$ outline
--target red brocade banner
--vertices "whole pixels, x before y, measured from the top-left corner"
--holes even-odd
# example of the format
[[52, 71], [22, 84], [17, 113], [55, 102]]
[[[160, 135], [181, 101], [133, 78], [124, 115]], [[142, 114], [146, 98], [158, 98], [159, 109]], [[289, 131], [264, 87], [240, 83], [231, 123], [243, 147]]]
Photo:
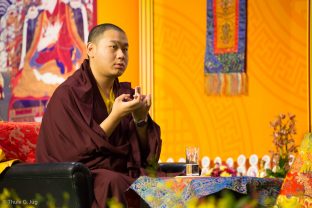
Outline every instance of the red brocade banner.
[[87, 56], [85, 46], [89, 31], [96, 23], [96, 0], [50, 0], [18, 1], [0, 0], [0, 99], [0, 120], [21, 121], [40, 121], [46, 108], [49, 99], [57, 86], [73, 73]]

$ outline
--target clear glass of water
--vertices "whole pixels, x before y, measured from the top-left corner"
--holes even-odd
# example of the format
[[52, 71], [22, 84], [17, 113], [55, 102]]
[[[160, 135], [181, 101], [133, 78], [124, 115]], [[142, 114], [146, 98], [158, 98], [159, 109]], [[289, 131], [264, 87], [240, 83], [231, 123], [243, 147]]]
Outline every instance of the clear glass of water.
[[199, 147], [195, 146], [189, 146], [187, 147], [186, 148], [186, 175], [189, 176], [199, 176]]

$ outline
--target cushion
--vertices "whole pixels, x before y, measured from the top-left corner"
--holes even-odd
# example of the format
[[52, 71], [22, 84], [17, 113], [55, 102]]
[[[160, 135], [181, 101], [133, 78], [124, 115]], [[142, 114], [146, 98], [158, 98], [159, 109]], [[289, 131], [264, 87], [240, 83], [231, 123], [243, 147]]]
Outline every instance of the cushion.
[[39, 134], [40, 124], [39, 122], [0, 122], [0, 147], [5, 154], [7, 160], [16, 159], [26, 162], [31, 163], [35, 163], [35, 151], [37, 140]]

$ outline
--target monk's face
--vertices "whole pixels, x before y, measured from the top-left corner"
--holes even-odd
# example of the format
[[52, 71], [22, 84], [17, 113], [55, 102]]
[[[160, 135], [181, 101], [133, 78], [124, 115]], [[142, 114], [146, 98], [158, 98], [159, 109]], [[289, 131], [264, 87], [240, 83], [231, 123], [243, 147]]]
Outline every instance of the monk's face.
[[91, 50], [93, 51], [88, 51], [88, 56], [89, 54], [91, 60], [93, 69], [98, 76], [113, 77], [111, 78], [117, 77], [123, 74], [127, 66], [128, 62], [128, 43], [127, 36], [122, 32], [111, 29], [106, 31], [99, 37], [95, 43], [95, 47]]

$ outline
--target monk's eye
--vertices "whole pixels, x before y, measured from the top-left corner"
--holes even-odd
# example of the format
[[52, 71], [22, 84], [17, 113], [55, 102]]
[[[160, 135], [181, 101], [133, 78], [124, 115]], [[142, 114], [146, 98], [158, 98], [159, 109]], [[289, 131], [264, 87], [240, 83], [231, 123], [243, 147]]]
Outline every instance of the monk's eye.
[[117, 45], [110, 45], [110, 49], [111, 48], [115, 50], [118, 48]]

